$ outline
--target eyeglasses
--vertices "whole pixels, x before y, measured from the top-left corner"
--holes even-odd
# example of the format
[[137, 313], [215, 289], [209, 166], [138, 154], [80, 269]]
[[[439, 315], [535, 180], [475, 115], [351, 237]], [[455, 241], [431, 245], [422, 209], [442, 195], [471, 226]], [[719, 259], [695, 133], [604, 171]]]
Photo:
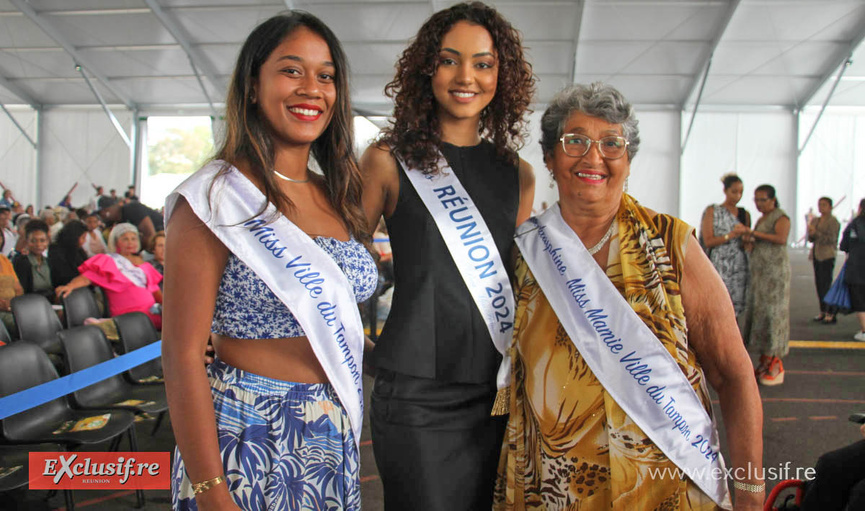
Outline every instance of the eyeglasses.
[[565, 154], [574, 157], [582, 157], [588, 153], [593, 143], [596, 143], [599, 151], [603, 158], [608, 159], [618, 159], [624, 155], [629, 143], [624, 137], [618, 136], [611, 136], [603, 137], [599, 140], [595, 140], [583, 135], [571, 133], [565, 133], [560, 139]]

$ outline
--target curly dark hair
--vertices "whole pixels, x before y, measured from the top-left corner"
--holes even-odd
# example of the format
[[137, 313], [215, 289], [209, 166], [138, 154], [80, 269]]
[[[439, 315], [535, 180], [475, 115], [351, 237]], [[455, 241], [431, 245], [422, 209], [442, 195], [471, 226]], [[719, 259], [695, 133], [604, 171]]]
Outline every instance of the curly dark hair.
[[379, 142], [403, 158], [410, 167], [420, 169], [426, 173], [435, 172], [441, 141], [441, 133], [432, 86], [432, 77], [436, 72], [442, 39], [456, 22], [465, 21], [482, 26], [490, 33], [497, 55], [499, 70], [495, 96], [481, 114], [478, 132], [491, 138], [500, 156], [515, 162], [517, 157], [515, 151], [522, 147], [526, 134], [525, 114], [529, 112], [529, 106], [536, 87], [531, 65], [525, 60], [519, 32], [493, 8], [481, 2], [475, 1], [457, 4], [434, 14], [425, 22], [414, 39], [398, 60], [395, 78], [385, 88], [385, 94], [395, 100], [394, 120], [384, 130]]

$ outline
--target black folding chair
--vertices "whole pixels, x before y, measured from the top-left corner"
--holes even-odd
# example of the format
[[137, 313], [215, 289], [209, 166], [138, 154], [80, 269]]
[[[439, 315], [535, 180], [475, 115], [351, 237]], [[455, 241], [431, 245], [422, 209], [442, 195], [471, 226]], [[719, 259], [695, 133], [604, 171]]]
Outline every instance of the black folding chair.
[[0, 445], [0, 489], [0, 493], [7, 492], [29, 484], [29, 452], [60, 452], [65, 450], [61, 445], [42, 443], [40, 444], [6, 445]]
[[[0, 420], [0, 436], [6, 444], [60, 443], [68, 450], [73, 450], [81, 445], [117, 440], [118, 444], [122, 435], [127, 432], [131, 451], [138, 451], [134, 425], [134, 414], [128, 410], [107, 409], [73, 410], [64, 396]], [[58, 378], [56, 371], [44, 350], [34, 343], [27, 341], [19, 341], [0, 348], [0, 397], [4, 397]], [[95, 417], [101, 417], [98, 422], [104, 421], [100, 428], [78, 429], [73, 426], [86, 422], [94, 422]], [[75, 508], [71, 491], [64, 491], [67, 509]], [[140, 490], [136, 492], [139, 508], [144, 502], [144, 494]]]
[[89, 287], [82, 287], [74, 290], [62, 299], [62, 303], [64, 310], [65, 321], [67, 328], [71, 328], [84, 325], [84, 321], [89, 318], [100, 318], [102, 315], [93, 292]]
[[50, 302], [43, 296], [36, 294], [26, 294], [11, 299], [12, 312], [19, 332], [19, 338], [33, 342], [38, 345], [49, 354], [60, 355], [62, 351], [59, 340], [56, 335], [63, 327], [56, 313], [53, 309]]
[[[129, 410], [138, 413], [158, 414], [168, 409], [164, 385], [132, 385], [119, 374], [110, 377], [71, 394], [73, 405], [81, 409], [112, 408]], [[67, 364], [71, 372], [76, 372], [109, 360], [114, 357], [110, 344], [102, 330], [94, 326], [82, 326], [60, 332], [58, 336], [60, 337]]]
[[[158, 341], [160, 336], [147, 315], [141, 312], [131, 312], [113, 318], [117, 328], [120, 340], [119, 348], [125, 354]], [[163, 375], [161, 361], [161, 356], [144, 364], [135, 367], [124, 373], [130, 383], [139, 384], [150, 382], [156, 378], [161, 379]]]

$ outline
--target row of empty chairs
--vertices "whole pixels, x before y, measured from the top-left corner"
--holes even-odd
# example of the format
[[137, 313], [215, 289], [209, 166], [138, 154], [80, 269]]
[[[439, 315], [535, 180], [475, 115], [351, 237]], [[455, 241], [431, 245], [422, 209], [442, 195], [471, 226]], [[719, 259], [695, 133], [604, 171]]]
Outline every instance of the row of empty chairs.
[[[158, 358], [137, 367], [36, 407], [0, 420], [0, 454], [1, 461], [26, 459], [27, 451], [50, 450], [51, 445], [60, 446], [62, 450], [71, 451], [109, 441], [108, 451], [117, 450], [123, 437], [128, 438], [130, 451], [137, 451], [134, 423], [137, 414], [159, 415], [153, 430], [157, 428], [168, 408], [161, 377], [161, 362]], [[0, 348], [0, 398], [58, 378], [54, 362], [60, 356], [64, 372], [73, 373], [112, 359], [116, 355], [133, 351], [158, 340], [159, 335], [146, 315], [138, 312], [114, 317], [120, 340], [114, 347], [99, 327], [88, 325], [64, 329], [50, 303], [40, 295], [23, 295], [13, 299], [12, 307], [21, 338]], [[92, 300], [92, 292], [85, 288], [78, 290], [90, 293], [90, 300], [84, 298], [67, 307], [66, 319], [72, 324], [84, 314], [95, 311], [86, 302]], [[73, 431], [67, 427], [82, 420], [108, 414], [107, 423], [96, 429]], [[0, 492], [27, 484], [27, 473], [0, 479]], [[74, 502], [71, 491], [64, 490], [66, 509], [74, 509]], [[135, 493], [138, 507], [144, 505], [144, 494], [140, 490]]]

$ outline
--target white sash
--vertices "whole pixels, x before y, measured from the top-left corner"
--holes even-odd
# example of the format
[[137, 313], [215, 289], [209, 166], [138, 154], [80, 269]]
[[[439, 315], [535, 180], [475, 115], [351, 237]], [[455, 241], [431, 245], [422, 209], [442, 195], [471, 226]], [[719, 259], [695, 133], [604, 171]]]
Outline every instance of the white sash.
[[718, 433], [695, 391], [671, 355], [628, 304], [561, 216], [559, 205], [555, 204], [543, 214], [524, 223], [517, 230], [516, 241], [537, 282], [578, 351], [609, 394], [671, 461], [701, 488], [716, 503], [727, 510], [732, 508], [725, 476], [724, 462], [719, 449]]
[[332, 258], [319, 247], [310, 237], [282, 215], [270, 203], [262, 214], [257, 214], [265, 196], [234, 167], [214, 181], [214, 177], [226, 162], [214, 161], [205, 166], [177, 187], [166, 200], [165, 215], [167, 224], [179, 195], [183, 195], [195, 213], [230, 251], [254, 271], [289, 309], [303, 328], [317, 357], [348, 414], [356, 441], [359, 446], [363, 413], [362, 368], [364, 333], [352, 286]]
[[438, 163], [438, 173], [425, 174], [418, 170], [410, 169], [402, 160], [398, 160], [410, 181], [433, 218], [458, 269], [488, 329], [495, 347], [504, 356], [497, 375], [497, 386], [500, 390], [509, 384], [510, 359], [507, 352], [512, 337], [515, 309], [513, 293], [508, 276], [492, 236], [481, 214], [445, 159], [441, 157]]

